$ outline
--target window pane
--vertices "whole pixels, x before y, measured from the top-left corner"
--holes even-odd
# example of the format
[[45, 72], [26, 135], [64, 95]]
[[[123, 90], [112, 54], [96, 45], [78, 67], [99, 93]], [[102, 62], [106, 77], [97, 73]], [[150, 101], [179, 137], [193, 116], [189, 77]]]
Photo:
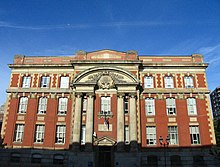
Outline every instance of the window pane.
[[188, 114], [191, 115], [196, 115], [197, 114], [196, 103], [196, 99], [192, 98], [188, 98], [187, 100], [187, 104]]
[[174, 88], [173, 79], [173, 77], [171, 76], [165, 76], [164, 79], [165, 84], [165, 88]]
[[67, 110], [67, 105], [68, 99], [66, 98], [59, 98], [58, 114], [61, 115], [62, 115], [66, 114]]
[[167, 98], [166, 100], [166, 104], [167, 114], [170, 115], [176, 115], [176, 108], [175, 99], [173, 98]]
[[124, 112], [126, 115], [129, 111], [129, 105], [128, 98], [125, 97], [124, 100]]
[[168, 133], [170, 140], [170, 144], [178, 144], [178, 131], [177, 126], [169, 126], [168, 129]]
[[66, 126], [64, 125], [57, 125], [56, 132], [56, 138], [55, 142], [57, 143], [64, 144], [65, 142], [65, 136]]
[[101, 97], [101, 114], [110, 114], [110, 97]]
[[83, 112], [86, 112], [87, 108], [87, 98], [88, 97], [84, 96], [83, 101]]
[[81, 134], [81, 144], [85, 144], [85, 140], [86, 132], [86, 126], [84, 125], [82, 125]]
[[124, 133], [125, 137], [124, 135], [125, 139], [125, 144], [128, 144], [129, 142], [129, 126], [127, 125], [125, 125], [125, 135]]
[[50, 77], [44, 76], [43, 75], [41, 82], [41, 88], [48, 88], [49, 86], [50, 81]]
[[184, 77], [185, 87], [188, 88], [193, 88], [194, 87], [193, 78], [192, 76], [186, 76]]
[[147, 144], [150, 145], [155, 145], [156, 143], [156, 127], [152, 126], [147, 126], [146, 129], [146, 134]]
[[14, 140], [16, 142], [22, 142], [23, 138], [24, 130], [24, 124], [17, 124], [15, 129]]
[[145, 107], [146, 115], [155, 115], [155, 106], [154, 99], [148, 98], [146, 99], [145, 100]]
[[42, 97], [39, 99], [38, 110], [38, 114], [46, 114], [47, 106], [47, 98], [46, 97]]
[[191, 144], [200, 144], [200, 140], [199, 127], [197, 126], [190, 126], [190, 132]]
[[154, 86], [153, 81], [153, 77], [151, 76], [145, 76], [144, 79], [144, 87], [147, 88], [153, 88]]
[[40, 143], [42, 143], [44, 140], [44, 132], [45, 126], [43, 125], [36, 125], [35, 136], [35, 142]]
[[30, 87], [30, 83], [31, 77], [29, 76], [24, 76], [23, 78], [22, 87], [25, 88], [29, 88]]
[[61, 77], [60, 88], [69, 88], [69, 77]]
[[26, 97], [21, 97], [19, 103], [19, 109], [18, 113], [26, 113], [27, 109], [28, 98]]

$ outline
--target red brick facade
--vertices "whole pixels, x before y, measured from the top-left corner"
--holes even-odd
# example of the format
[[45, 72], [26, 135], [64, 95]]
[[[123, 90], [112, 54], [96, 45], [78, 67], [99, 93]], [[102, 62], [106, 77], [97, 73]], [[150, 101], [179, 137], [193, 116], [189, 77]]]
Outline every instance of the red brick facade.
[[[103, 137], [108, 137], [117, 143], [117, 131], [119, 128], [117, 122], [118, 98], [120, 92], [129, 97], [135, 93], [136, 107], [135, 109], [136, 113], [137, 143], [144, 147], [160, 147], [159, 137], [167, 138], [168, 132], [168, 126], [176, 126], [178, 129], [178, 143], [169, 146], [176, 147], [211, 145], [215, 144], [215, 140], [208, 97], [209, 91], [207, 87], [205, 70], [207, 66], [201, 55], [183, 56], [138, 56], [135, 51], [122, 52], [106, 50], [87, 53], [80, 50], [75, 56], [57, 57], [36, 57], [16, 56], [13, 64], [8, 65], [12, 70], [10, 85], [7, 91], [8, 95], [6, 116], [3, 123], [2, 134], [6, 147], [38, 148], [61, 149], [68, 149], [73, 142], [72, 140], [75, 133], [73, 132], [75, 119], [76, 93], [80, 93], [85, 97], [88, 92], [82, 86], [86, 87], [86, 81], [92, 81], [91, 77], [95, 77], [98, 75], [107, 76], [113, 79], [113, 86], [103, 89], [97, 87], [99, 79], [95, 80], [97, 85], [93, 85], [92, 90], [94, 102], [93, 113], [93, 130], [96, 134], [94, 141]], [[106, 121], [104, 116], [100, 116], [101, 108], [101, 96], [110, 97], [112, 117], [107, 117], [111, 130], [100, 130]], [[148, 145], [146, 127], [156, 127], [156, 144]], [[199, 143], [195, 145], [191, 143], [190, 132], [190, 126], [198, 126], [200, 139]], [[65, 142], [61, 143], [56, 143], [56, 131], [58, 125], [65, 125]], [[196, 109], [197, 113], [194, 115], [189, 115], [187, 111], [187, 98], [192, 98], [196, 99]], [[146, 115], [145, 99], [154, 98], [155, 114], [151, 115]], [[45, 125], [43, 142], [39, 143], [34, 142], [36, 137], [36, 125]], [[66, 115], [58, 115], [59, 99], [64, 97], [68, 99]], [[171, 115], [167, 115], [166, 102], [167, 97], [175, 99], [175, 114]], [[38, 104], [41, 97], [47, 97], [47, 105], [46, 114], [38, 114]], [[22, 142], [15, 141], [16, 135], [16, 124], [20, 124], [24, 125]], [[18, 113], [21, 97], [28, 97], [26, 113]], [[144, 76], [151, 76], [153, 79], [153, 88], [145, 88]], [[61, 79], [64, 76], [69, 77], [69, 87], [64, 89], [60, 89]], [[192, 88], [185, 88], [184, 76], [191, 76], [193, 80]], [[50, 76], [49, 86], [46, 88], [41, 88], [42, 76]], [[165, 88], [165, 83], [164, 78], [167, 76], [173, 78], [173, 88]], [[31, 76], [29, 88], [22, 88], [23, 76]], [[130, 126], [131, 119], [129, 111], [124, 117], [124, 125]], [[87, 113], [81, 113], [81, 125], [86, 125]], [[124, 84], [119, 80], [124, 78]], [[135, 80], [135, 84], [130, 82]]]

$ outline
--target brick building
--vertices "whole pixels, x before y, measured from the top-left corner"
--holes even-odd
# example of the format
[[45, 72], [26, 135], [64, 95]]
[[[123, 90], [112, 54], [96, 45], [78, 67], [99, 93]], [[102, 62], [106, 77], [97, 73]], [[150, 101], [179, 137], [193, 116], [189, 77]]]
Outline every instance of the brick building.
[[[206, 79], [206, 69], [209, 64], [203, 63], [203, 56], [198, 54], [187, 56], [139, 56], [136, 51], [121, 52], [110, 50], [101, 50], [92, 52], [79, 51], [73, 56], [53, 56], [45, 57], [16, 55], [13, 64], [9, 64], [11, 71], [11, 78], [7, 93], [6, 111], [1, 132], [6, 148], [23, 148], [57, 150], [68, 150], [76, 156], [81, 157], [82, 162], [76, 162], [73, 157], [68, 164], [88, 166], [121, 166], [135, 163], [140, 166], [155, 164], [159, 165], [164, 163], [156, 157], [161, 147], [160, 139], [168, 139], [170, 150], [184, 148], [193, 149], [216, 145], [209, 99], [209, 92]], [[178, 156], [167, 160], [168, 165], [184, 159], [183, 152], [176, 156], [176, 151], [170, 152], [169, 157]], [[203, 154], [198, 159], [203, 161]], [[189, 162], [197, 161], [191, 158]], [[151, 155], [148, 150], [153, 150]]]
[[219, 121], [220, 117], [220, 87], [216, 87], [216, 88], [215, 90], [211, 92], [210, 96], [212, 108], [214, 118], [218, 119]]

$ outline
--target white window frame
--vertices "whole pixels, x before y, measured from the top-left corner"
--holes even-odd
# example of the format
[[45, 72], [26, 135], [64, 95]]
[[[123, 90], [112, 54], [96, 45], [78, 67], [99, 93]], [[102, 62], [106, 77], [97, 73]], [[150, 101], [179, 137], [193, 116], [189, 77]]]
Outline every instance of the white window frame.
[[201, 143], [200, 138], [199, 126], [190, 126], [190, 132], [191, 144], [196, 145]]
[[106, 113], [108, 115], [110, 115], [111, 109], [111, 97], [109, 96], [102, 96], [101, 99], [101, 114], [105, 114]]
[[129, 144], [130, 140], [130, 139], [129, 136], [130, 138], [129, 133], [129, 126], [127, 125], [125, 125], [124, 130], [124, 138], [125, 144]]
[[185, 76], [184, 78], [185, 88], [194, 88], [194, 86], [193, 77], [191, 76]]
[[37, 126], [36, 124], [35, 137], [35, 142], [38, 143], [43, 143], [44, 139], [44, 137], [45, 125], [39, 124]]
[[176, 102], [174, 98], [167, 98], [166, 101], [166, 105], [167, 115], [176, 115]]
[[42, 76], [41, 79], [41, 88], [49, 88], [50, 81], [50, 77], [48, 76]]
[[60, 77], [60, 88], [69, 88], [69, 77], [67, 76], [64, 76]]
[[144, 79], [144, 88], [154, 88], [154, 80], [153, 76], [145, 76]]
[[25, 114], [27, 112], [28, 98], [29, 97], [21, 97], [19, 103], [19, 108], [18, 113], [21, 114]]
[[164, 78], [165, 88], [174, 88], [174, 77], [172, 76], [165, 76]]
[[168, 126], [168, 135], [170, 139], [170, 143], [168, 144], [173, 145], [178, 145], [178, 127], [176, 126]]
[[41, 97], [39, 98], [38, 109], [38, 114], [46, 114], [47, 106], [47, 98], [45, 97]]
[[146, 98], [145, 101], [145, 107], [146, 115], [155, 115], [155, 100], [152, 98]]
[[24, 124], [16, 124], [15, 134], [14, 141], [15, 142], [22, 142], [23, 141], [24, 129]]
[[83, 125], [81, 127], [81, 144], [84, 145], [86, 140], [86, 127], [87, 126]]
[[58, 111], [58, 115], [66, 115], [67, 111], [68, 102], [68, 98], [64, 97], [60, 98], [59, 97]]
[[23, 76], [22, 87], [23, 88], [30, 88], [31, 78], [30, 76]]
[[188, 115], [197, 115], [197, 114], [196, 99], [194, 98], [187, 98], [187, 105]]
[[64, 144], [65, 142], [66, 127], [65, 125], [57, 125], [56, 128], [56, 141], [55, 139], [56, 144]]
[[156, 127], [154, 126], [146, 126], [146, 141], [147, 145], [156, 145], [156, 140], [157, 142], [156, 137]]

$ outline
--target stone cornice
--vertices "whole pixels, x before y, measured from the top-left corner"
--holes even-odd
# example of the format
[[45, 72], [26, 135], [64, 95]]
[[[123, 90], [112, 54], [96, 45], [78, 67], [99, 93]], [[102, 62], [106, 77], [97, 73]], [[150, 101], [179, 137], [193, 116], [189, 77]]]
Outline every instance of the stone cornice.
[[152, 89], [146, 89], [142, 92], [143, 94], [148, 93], [202, 93], [209, 94], [210, 92], [210, 90], [206, 89], [197, 89], [193, 88], [195, 89], [178, 88], [174, 89], [176, 88], [172, 89], [157, 89], [159, 88], [155, 89], [156, 88]]
[[55, 89], [57, 90], [51, 89], [40, 89], [42, 88], [34, 89], [30, 89], [16, 88], [12, 89], [14, 88], [10, 88], [5, 91], [8, 93], [24, 93], [22, 92], [27, 93], [43, 93], [41, 92], [48, 93], [71, 93], [74, 92], [70, 89]]
[[53, 67], [56, 68], [72, 68], [72, 65], [70, 64], [8, 64], [8, 67], [11, 68], [40, 68], [38, 67], [43, 68], [41, 67], [46, 68], [48, 67], [49, 68]]
[[143, 68], [146, 68], [144, 67], [149, 68], [170, 68], [174, 67], [174, 68], [178, 67], [183, 68], [190, 68], [188, 67], [195, 68], [206, 68], [208, 67], [208, 63], [180, 63], [182, 64], [178, 63], [143, 63]]

